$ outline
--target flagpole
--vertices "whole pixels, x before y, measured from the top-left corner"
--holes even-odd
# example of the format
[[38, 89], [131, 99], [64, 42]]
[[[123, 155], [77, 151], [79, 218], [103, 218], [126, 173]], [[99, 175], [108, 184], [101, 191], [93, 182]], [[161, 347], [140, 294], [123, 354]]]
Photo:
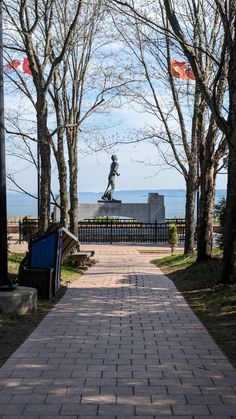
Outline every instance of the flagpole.
[[6, 171], [5, 148], [5, 139], [4, 116], [4, 95], [3, 72], [3, 41], [2, 18], [2, 0], [0, 0], [0, 291], [5, 290], [13, 289], [11, 282], [8, 277], [8, 256], [7, 229], [7, 217], [6, 182]]

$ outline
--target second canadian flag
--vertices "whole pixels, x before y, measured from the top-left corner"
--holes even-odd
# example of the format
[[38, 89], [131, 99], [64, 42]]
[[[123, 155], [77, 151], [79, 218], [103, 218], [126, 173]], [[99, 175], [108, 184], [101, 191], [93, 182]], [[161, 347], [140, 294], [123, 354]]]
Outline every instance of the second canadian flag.
[[21, 60], [14, 60], [10, 62], [4, 66], [4, 70], [12, 70], [16, 69], [19, 72], [27, 74], [32, 75], [32, 73], [29, 66], [29, 62], [27, 57], [26, 57]]

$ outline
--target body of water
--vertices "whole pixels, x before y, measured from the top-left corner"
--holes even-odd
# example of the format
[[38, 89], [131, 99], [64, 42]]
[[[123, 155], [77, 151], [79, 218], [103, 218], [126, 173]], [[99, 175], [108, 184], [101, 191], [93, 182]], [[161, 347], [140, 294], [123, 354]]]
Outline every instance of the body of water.
[[[159, 190], [137, 190], [115, 191], [115, 198], [120, 200], [124, 203], [146, 203], [148, 198], [148, 193], [159, 193], [160, 195], [164, 195], [165, 213], [167, 218], [184, 218], [185, 206], [185, 189], [161, 189]], [[17, 216], [21, 217], [26, 216], [36, 216], [37, 212], [37, 202], [34, 198], [18, 193], [9, 192], [7, 195], [8, 216]], [[84, 203], [95, 203], [100, 200], [103, 193], [101, 192], [97, 193], [93, 192], [81, 192], [79, 195], [79, 202]], [[226, 197], [226, 190], [218, 189], [216, 192], [216, 202], [222, 197]]]

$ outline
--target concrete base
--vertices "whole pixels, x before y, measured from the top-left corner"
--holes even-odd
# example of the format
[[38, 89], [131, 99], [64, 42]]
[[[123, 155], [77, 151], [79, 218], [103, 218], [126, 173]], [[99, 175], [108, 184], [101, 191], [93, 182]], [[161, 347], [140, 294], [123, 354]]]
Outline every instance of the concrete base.
[[20, 286], [16, 286], [16, 288], [12, 291], [8, 291], [0, 292], [0, 313], [4, 313], [7, 314], [12, 313], [21, 314], [26, 314], [33, 311], [37, 309], [37, 293], [36, 289], [32, 288], [24, 287]]
[[79, 222], [87, 218], [88, 219], [100, 216], [115, 216], [133, 218], [141, 222], [148, 223], [152, 223], [156, 221], [159, 223], [164, 223], [165, 219], [164, 196], [160, 195], [156, 193], [150, 193], [148, 197], [148, 203], [124, 203], [117, 201], [100, 201], [97, 203], [83, 204], [79, 204], [79, 211], [78, 216]]
[[103, 199], [96, 201], [99, 203], [122, 203], [122, 201], [120, 200], [114, 200], [116, 199], [110, 200]]
[[[79, 203], [78, 214], [78, 220], [81, 221], [87, 219], [92, 219], [99, 216], [106, 217], [112, 216], [125, 217], [135, 219], [141, 222], [148, 223], [154, 223], [155, 221], [158, 223], [165, 223], [165, 217], [164, 196], [157, 193], [149, 193], [147, 203], [123, 203], [118, 200], [109, 201], [101, 200], [96, 203]], [[60, 210], [56, 205], [53, 210], [54, 218], [54, 222], [60, 221]], [[57, 200], [58, 204], [61, 201]]]

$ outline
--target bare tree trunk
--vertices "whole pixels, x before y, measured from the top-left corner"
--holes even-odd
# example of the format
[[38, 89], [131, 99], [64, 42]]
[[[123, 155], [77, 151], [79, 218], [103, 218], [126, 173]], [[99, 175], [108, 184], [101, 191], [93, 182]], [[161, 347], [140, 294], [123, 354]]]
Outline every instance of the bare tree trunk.
[[188, 179], [186, 181], [186, 191], [185, 214], [185, 239], [184, 254], [192, 253], [194, 250], [194, 243], [195, 221], [195, 216], [194, 218], [195, 213], [196, 191], [196, 170], [194, 167], [190, 170]]
[[[77, 146], [77, 132], [76, 134], [73, 132], [73, 138], [67, 138], [72, 144], [68, 147], [69, 159], [69, 184], [70, 206], [69, 215], [70, 223], [70, 230], [74, 235], [78, 237], [78, 169]], [[74, 134], [76, 137], [74, 140]], [[73, 130], [74, 132], [78, 130]]]
[[67, 168], [65, 159], [64, 142], [64, 120], [62, 107], [62, 103], [61, 99], [59, 95], [58, 76], [57, 70], [55, 73], [53, 79], [54, 95], [50, 92], [53, 99], [56, 113], [58, 131], [57, 132], [57, 148], [52, 141], [53, 149], [57, 164], [59, 185], [60, 205], [60, 224], [65, 227], [69, 226], [68, 225], [68, 203], [67, 180]]
[[198, 230], [197, 234], [198, 238], [197, 249], [197, 262], [201, 261], [206, 260], [212, 257], [213, 233], [213, 217], [215, 198], [215, 185], [216, 175], [215, 164], [209, 161], [206, 161], [202, 170], [201, 177], [201, 187], [200, 206], [199, 211]]
[[63, 129], [59, 129], [58, 134], [58, 146], [57, 155], [58, 177], [59, 182], [60, 204], [60, 222], [62, 226], [67, 227], [68, 225], [68, 204], [67, 181], [67, 169], [65, 161], [64, 148], [64, 142]]
[[218, 128], [212, 114], [210, 121], [206, 137], [201, 139], [199, 146], [199, 159], [201, 172], [200, 175], [200, 202], [199, 209], [198, 228], [197, 235], [198, 239], [197, 250], [197, 260], [198, 262], [206, 260], [212, 257], [213, 237], [213, 218], [215, 199], [215, 186], [218, 163], [218, 157], [217, 159], [218, 152], [215, 151], [215, 147]]
[[39, 231], [42, 233], [46, 231], [48, 227], [50, 218], [50, 202], [51, 180], [51, 162], [50, 158], [51, 152], [50, 144], [48, 136], [47, 119], [47, 104], [45, 92], [38, 92], [37, 99], [37, 131], [41, 165], [40, 174], [41, 179], [40, 186], [40, 192], [39, 196], [40, 200], [39, 228]]

